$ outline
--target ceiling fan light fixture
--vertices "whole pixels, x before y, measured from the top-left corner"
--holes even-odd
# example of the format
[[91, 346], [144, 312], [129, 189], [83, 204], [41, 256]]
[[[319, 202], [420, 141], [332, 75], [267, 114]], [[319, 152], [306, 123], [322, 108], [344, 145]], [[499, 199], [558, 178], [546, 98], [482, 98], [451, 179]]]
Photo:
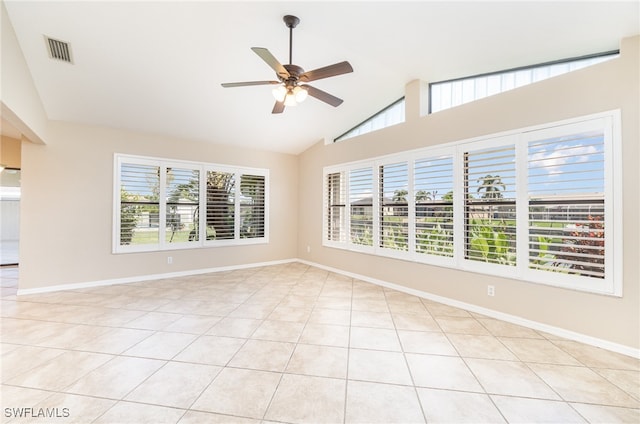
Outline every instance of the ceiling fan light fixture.
[[296, 99], [296, 96], [293, 89], [288, 89], [287, 95], [286, 96], [284, 100], [284, 105], [289, 107], [293, 106], [297, 106], [298, 103]]
[[305, 88], [298, 86], [297, 86], [293, 89], [293, 93], [295, 97], [296, 102], [299, 103], [303, 102], [307, 97], [308, 96], [308, 92]]
[[277, 102], [282, 102], [284, 101], [288, 91], [286, 87], [284, 85], [280, 85], [278, 86], [272, 90], [272, 93]]

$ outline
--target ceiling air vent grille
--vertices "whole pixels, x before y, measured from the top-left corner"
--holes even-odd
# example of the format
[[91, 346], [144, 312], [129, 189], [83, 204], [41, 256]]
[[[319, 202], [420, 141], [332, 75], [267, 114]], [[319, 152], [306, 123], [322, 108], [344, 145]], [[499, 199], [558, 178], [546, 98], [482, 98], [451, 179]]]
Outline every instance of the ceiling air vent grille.
[[51, 38], [45, 36], [46, 41], [50, 58], [60, 60], [68, 63], [72, 63], [70, 46], [69, 43], [61, 41]]

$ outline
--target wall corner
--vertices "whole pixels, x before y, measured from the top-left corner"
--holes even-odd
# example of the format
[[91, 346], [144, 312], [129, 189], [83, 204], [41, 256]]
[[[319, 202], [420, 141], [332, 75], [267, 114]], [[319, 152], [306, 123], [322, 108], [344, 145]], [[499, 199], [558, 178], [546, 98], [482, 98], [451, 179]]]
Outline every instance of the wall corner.
[[411, 121], [427, 115], [429, 111], [428, 109], [429, 101], [429, 88], [427, 82], [420, 80], [413, 80], [405, 85], [405, 121]]

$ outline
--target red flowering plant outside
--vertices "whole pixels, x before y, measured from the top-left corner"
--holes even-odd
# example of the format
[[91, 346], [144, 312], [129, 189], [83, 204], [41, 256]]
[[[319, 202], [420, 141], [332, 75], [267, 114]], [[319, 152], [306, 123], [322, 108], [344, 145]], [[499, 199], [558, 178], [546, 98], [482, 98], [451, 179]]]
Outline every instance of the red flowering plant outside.
[[[566, 241], [566, 244], [561, 250], [567, 254], [559, 255], [559, 258], [564, 260], [573, 261], [571, 268], [581, 275], [594, 276], [604, 278], [603, 272], [604, 268], [604, 258], [605, 238], [603, 216], [594, 216], [588, 215], [588, 223], [577, 227]], [[579, 272], [584, 270], [584, 273]]]

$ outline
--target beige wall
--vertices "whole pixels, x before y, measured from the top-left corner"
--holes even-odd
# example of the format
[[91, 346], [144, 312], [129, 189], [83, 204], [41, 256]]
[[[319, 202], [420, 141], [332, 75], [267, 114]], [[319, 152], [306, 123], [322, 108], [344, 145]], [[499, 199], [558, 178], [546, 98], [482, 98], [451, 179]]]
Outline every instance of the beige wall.
[[8, 137], [2, 136], [0, 140], [0, 163], [7, 167], [12, 168], [21, 168], [21, 140], [16, 139]]
[[[396, 284], [597, 338], [636, 349], [640, 348], [640, 258], [639, 253], [640, 227], [639, 120], [640, 36], [622, 41], [620, 58], [462, 106], [444, 111], [346, 141], [325, 146], [320, 142], [299, 156], [300, 176], [298, 258]], [[322, 247], [322, 168], [326, 166], [454, 141], [611, 110], [620, 108], [622, 112], [623, 168], [624, 261], [622, 298], [598, 295], [444, 268]], [[486, 293], [488, 283], [496, 287], [496, 297], [488, 297]]]
[[[290, 155], [241, 149], [135, 133], [127, 131], [56, 122], [49, 122], [47, 145], [24, 143], [22, 157], [22, 200], [19, 289], [23, 290], [61, 285], [212, 268], [290, 259], [296, 256], [297, 201], [297, 157]], [[112, 254], [113, 181], [114, 153], [119, 153], [265, 168], [270, 169], [270, 243], [259, 245], [194, 249], [132, 254]], [[167, 256], [172, 256], [173, 264], [167, 265]]]

